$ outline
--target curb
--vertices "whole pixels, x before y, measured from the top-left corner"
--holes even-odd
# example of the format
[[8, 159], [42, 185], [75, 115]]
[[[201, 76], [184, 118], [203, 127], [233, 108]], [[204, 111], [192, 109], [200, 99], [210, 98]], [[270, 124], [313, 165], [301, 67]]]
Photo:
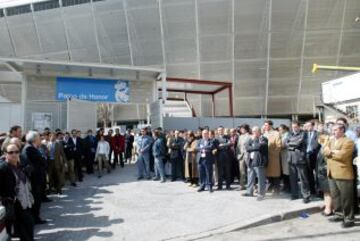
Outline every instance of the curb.
[[175, 237], [168, 239], [164, 239], [167, 241], [189, 241], [203, 239], [219, 234], [233, 232], [256, 227], [269, 224], [283, 221], [299, 217], [299, 213], [305, 212], [311, 214], [317, 213], [321, 211], [324, 205], [318, 203], [310, 207], [303, 208], [290, 210], [273, 214], [265, 215], [256, 218], [250, 219], [246, 222], [241, 224], [237, 223], [232, 224], [222, 227], [196, 234], [191, 234], [180, 237]]

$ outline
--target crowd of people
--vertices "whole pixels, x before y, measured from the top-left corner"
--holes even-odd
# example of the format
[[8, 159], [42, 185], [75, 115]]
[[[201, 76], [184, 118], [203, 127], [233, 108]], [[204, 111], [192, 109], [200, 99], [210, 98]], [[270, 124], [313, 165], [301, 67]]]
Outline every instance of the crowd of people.
[[191, 131], [173, 131], [163, 132], [161, 128], [152, 131], [148, 128], [142, 129], [140, 135], [135, 138], [138, 174], [138, 180], [151, 179], [164, 183], [169, 177], [171, 181], [184, 180], [190, 187], [197, 187], [198, 193], [207, 190], [212, 194], [215, 186], [217, 190], [235, 190], [232, 186], [237, 180], [240, 186], [240, 190], [246, 190], [241, 195], [247, 197], [255, 197], [259, 202], [265, 198], [266, 193], [276, 196], [286, 192], [291, 200], [302, 199], [305, 204], [323, 197], [325, 207], [322, 213], [332, 222], [342, 222], [342, 227], [346, 228], [354, 226], [354, 214], [358, 212], [357, 175], [358, 149], [360, 152], [360, 128], [351, 131], [345, 118], [338, 118], [335, 123], [331, 122], [325, 125], [315, 120], [311, 120], [302, 125], [297, 121], [293, 121], [290, 127], [283, 124], [275, 128], [271, 120], [266, 120], [262, 126], [250, 126], [246, 124], [230, 129], [220, 126], [215, 130], [211, 130], [207, 127], [201, 128], [195, 132]]
[[120, 133], [120, 129], [110, 130], [106, 133], [102, 127], [94, 135], [92, 130], [88, 130], [84, 138], [79, 130], [73, 130], [69, 133], [58, 129], [52, 131], [47, 128], [43, 132], [29, 131], [24, 135], [20, 126], [13, 126], [6, 137], [2, 141], [0, 163], [0, 199], [6, 210], [6, 229], [10, 235], [20, 237], [20, 240], [34, 240], [34, 225], [47, 223], [40, 216], [41, 203], [53, 201], [47, 197], [52, 193], [61, 194], [65, 183], [75, 186], [84, 179], [84, 172], [91, 174], [95, 173], [99, 179], [104, 175], [104, 169], [109, 173], [118, 166], [123, 168], [126, 162], [136, 161], [138, 180], [171, 181], [185, 181], [190, 187], [197, 188], [197, 192], [220, 190], [237, 190], [233, 187], [238, 183], [243, 197], [255, 197], [259, 201], [270, 195], [288, 194], [291, 200], [302, 198], [303, 202], [307, 203], [316, 198], [323, 198], [325, 206], [323, 213], [332, 222], [342, 222], [343, 227], [352, 227], [354, 223], [354, 214], [358, 211], [357, 178], [357, 151], [360, 147], [360, 127], [355, 131], [349, 130], [346, 118], [339, 118], [335, 123], [322, 124], [315, 120], [308, 121], [303, 125], [296, 121], [292, 122], [290, 127], [283, 124], [275, 128], [271, 120], [266, 120], [262, 126], [250, 126], [246, 124], [230, 129], [220, 126], [215, 130], [211, 130], [207, 127], [199, 128], [196, 132], [183, 130], [165, 131], [159, 129], [143, 128], [138, 134], [128, 129], [125, 134]]
[[85, 172], [90, 175], [95, 172], [93, 165], [97, 165], [97, 174], [100, 179], [104, 164], [108, 172], [118, 165], [124, 168], [124, 162], [131, 161], [134, 138], [129, 129], [125, 135], [120, 134], [120, 130], [115, 128], [115, 135], [111, 130], [105, 135], [102, 127], [94, 136], [92, 130], [87, 131], [86, 136], [82, 139], [80, 130], [74, 130], [70, 132], [62, 132], [59, 128], [52, 133], [48, 127], [41, 133], [34, 131], [29, 131], [23, 135], [21, 126], [12, 126], [6, 138], [2, 138], [0, 164], [0, 200], [6, 211], [5, 222], [7, 233], [11, 236], [19, 237], [23, 241], [34, 240], [34, 225], [48, 222], [40, 217], [41, 203], [53, 201], [47, 195], [52, 194], [62, 194], [62, 190], [67, 181], [70, 186], [77, 186], [77, 182], [83, 182]]

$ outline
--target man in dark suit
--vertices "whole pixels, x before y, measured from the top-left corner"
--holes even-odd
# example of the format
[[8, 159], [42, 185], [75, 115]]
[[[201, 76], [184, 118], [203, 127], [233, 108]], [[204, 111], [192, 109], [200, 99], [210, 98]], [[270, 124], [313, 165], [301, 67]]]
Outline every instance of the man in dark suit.
[[176, 130], [173, 138], [169, 139], [168, 147], [170, 150], [171, 171], [171, 177], [172, 175], [171, 181], [176, 181], [177, 178], [183, 179], [184, 178], [183, 173], [183, 167], [184, 163], [183, 154], [183, 148], [185, 144], [185, 140], [181, 137], [179, 136], [179, 132], [180, 131]]
[[202, 139], [199, 140], [196, 149], [195, 149], [198, 153], [197, 158], [197, 162], [199, 166], [198, 168], [200, 176], [200, 186], [198, 190], [198, 192], [204, 191], [206, 186], [208, 186], [209, 193], [213, 192], [213, 179], [212, 181], [213, 173], [213, 169], [214, 159], [213, 150], [215, 149], [214, 142], [209, 137], [209, 131], [205, 129], [205, 130], [202, 131]]
[[66, 131], [64, 138], [60, 134], [59, 139], [63, 141], [61, 141], [63, 145], [67, 161], [67, 167], [68, 177], [70, 182], [72, 186], [77, 186], [75, 182], [74, 160], [73, 151], [73, 142], [70, 143], [70, 138], [71, 140], [70, 134], [67, 132]]
[[320, 145], [318, 141], [318, 134], [316, 130], [314, 128], [315, 123], [312, 121], [310, 121], [305, 124], [306, 131], [306, 162], [308, 170], [308, 177], [311, 194], [315, 195], [316, 193], [315, 183], [316, 177], [315, 169], [316, 165], [317, 156], [321, 146]]
[[260, 201], [264, 199], [266, 190], [266, 169], [268, 162], [268, 141], [266, 137], [261, 135], [261, 131], [259, 127], [255, 126], [252, 130], [252, 136], [245, 144], [245, 149], [248, 153], [246, 161], [248, 168], [248, 176], [247, 191], [242, 196], [253, 196], [253, 192], [256, 179], [258, 179], [259, 192], [258, 193], [257, 200]]
[[127, 161], [131, 162], [132, 156], [132, 152], [134, 140], [134, 136], [131, 134], [131, 130], [129, 129], [128, 129], [125, 136], [125, 164]]
[[294, 200], [298, 198], [298, 176], [300, 177], [301, 191], [304, 203], [310, 202], [310, 189], [308, 177], [308, 171], [306, 159], [306, 136], [304, 132], [300, 128], [299, 122], [293, 120], [292, 125], [292, 132], [290, 133], [285, 145], [286, 145], [289, 152], [288, 154], [288, 158], [290, 173], [291, 200]]
[[95, 154], [97, 145], [97, 141], [91, 129], [90, 128], [87, 132], [87, 136], [85, 137], [83, 142], [84, 144], [83, 148], [84, 154], [84, 158], [85, 160], [87, 173], [90, 174], [94, 173], [93, 164], [94, 166]]
[[75, 173], [77, 176], [79, 181], [82, 182], [83, 180], [83, 176], [81, 168], [82, 167], [81, 163], [82, 157], [82, 148], [81, 141], [77, 134], [77, 131], [74, 129], [71, 131], [72, 137], [70, 137], [68, 141], [68, 145], [70, 148], [74, 161], [74, 169]]
[[223, 128], [222, 126], [218, 128], [218, 136], [216, 139], [218, 143], [216, 155], [216, 159], [218, 171], [218, 190], [222, 190], [223, 183], [224, 177], [225, 179], [226, 185], [226, 189], [230, 191], [230, 187], [232, 180], [232, 163], [233, 159], [230, 155], [230, 146], [231, 148], [232, 144], [230, 141], [230, 136], [224, 135], [224, 126]]
[[41, 141], [39, 133], [34, 131], [29, 131], [26, 136], [26, 141], [27, 143], [22, 151], [23, 161], [26, 162], [21, 165], [26, 169], [30, 166], [32, 171], [30, 175], [31, 184], [33, 197], [34, 197], [34, 204], [32, 208], [32, 213], [36, 224], [42, 224], [47, 222], [40, 218], [40, 211], [43, 194], [43, 186], [45, 185], [46, 177], [46, 161], [39, 150], [39, 146], [41, 145]]

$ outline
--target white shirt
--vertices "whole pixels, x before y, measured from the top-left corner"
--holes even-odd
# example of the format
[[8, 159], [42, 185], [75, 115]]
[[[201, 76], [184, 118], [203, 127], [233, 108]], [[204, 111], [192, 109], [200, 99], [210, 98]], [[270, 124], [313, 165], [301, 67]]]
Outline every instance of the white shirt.
[[98, 141], [97, 154], [103, 154], [108, 155], [110, 150], [110, 147], [108, 142], [106, 141], [100, 141], [99, 143]]
[[72, 137], [72, 139], [74, 143], [75, 147], [74, 146], [74, 150], [76, 150], [76, 140], [77, 138]]

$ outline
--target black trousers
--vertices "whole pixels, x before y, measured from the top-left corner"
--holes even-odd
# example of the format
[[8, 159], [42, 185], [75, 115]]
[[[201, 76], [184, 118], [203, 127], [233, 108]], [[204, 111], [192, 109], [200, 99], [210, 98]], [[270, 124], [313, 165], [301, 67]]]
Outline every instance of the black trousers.
[[353, 189], [354, 195], [353, 193], [354, 197], [353, 199], [354, 201], [354, 213], [357, 214], [358, 214], [360, 210], [359, 205], [358, 191], [357, 186], [357, 182], [359, 173], [357, 171], [357, 166], [353, 165], [354, 173], [354, 180]]
[[34, 220], [31, 211], [31, 209], [26, 209], [24, 210], [19, 202], [16, 202], [15, 206], [16, 220], [15, 226], [19, 236], [20, 240], [21, 241], [33, 241], [34, 239]]
[[74, 159], [74, 169], [75, 173], [77, 176], [79, 181], [82, 181], [83, 179], [82, 167], [82, 163], [81, 156], [76, 156]]
[[184, 177], [184, 172], [183, 168], [184, 166], [183, 159], [180, 157], [176, 157], [178, 158], [171, 158], [171, 172], [172, 180], [174, 180], [178, 178], [183, 179]]
[[318, 176], [316, 174], [316, 168], [317, 152], [312, 152], [314, 153], [308, 153], [307, 152], [306, 157], [308, 172], [308, 176], [309, 186], [311, 194], [316, 194], [316, 178], [314, 177]]
[[113, 165], [115, 165], [119, 163], [120, 160], [120, 162], [121, 167], [124, 167], [123, 152], [114, 152], [114, 160]]
[[298, 177], [300, 180], [300, 188], [303, 199], [310, 198], [310, 190], [308, 178], [308, 169], [306, 164], [295, 164], [291, 163], [289, 164], [290, 174], [290, 180], [291, 194], [292, 198], [298, 198], [299, 190], [298, 181]]
[[224, 179], [225, 180], [226, 186], [226, 188], [229, 188], [232, 182], [233, 177], [232, 172], [233, 160], [231, 157], [230, 159], [228, 155], [221, 156], [223, 155], [219, 155], [216, 161], [218, 170], [218, 188], [221, 189], [222, 189]]
[[38, 180], [32, 180], [31, 184], [33, 197], [34, 197], [34, 203], [31, 210], [32, 212], [33, 217], [35, 220], [39, 220], [40, 218], [40, 212], [43, 195], [43, 182]]
[[94, 173], [94, 165], [95, 153], [93, 153], [89, 151], [85, 153], [85, 156], [84, 159], [85, 157], [86, 171], [89, 175], [90, 174]]

